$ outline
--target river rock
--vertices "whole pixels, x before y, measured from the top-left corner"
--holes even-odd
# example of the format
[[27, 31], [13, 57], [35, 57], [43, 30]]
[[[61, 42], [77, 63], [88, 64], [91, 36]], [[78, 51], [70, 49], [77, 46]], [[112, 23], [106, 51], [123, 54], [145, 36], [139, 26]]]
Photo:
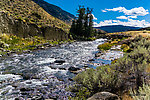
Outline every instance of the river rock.
[[96, 52], [95, 57], [99, 57], [103, 54], [101, 53], [97, 53]]
[[58, 68], [61, 70], [66, 70], [66, 68]]
[[65, 60], [56, 60], [54, 63], [62, 64], [65, 63]]
[[29, 73], [23, 74], [22, 72], [23, 76], [22, 74], [23, 79], [27, 80], [32, 78], [30, 77], [33, 76]]
[[93, 95], [93, 96], [87, 99], [88, 100], [120, 100], [118, 96], [115, 94], [113, 94], [109, 92], [100, 92]]
[[86, 64], [82, 67], [87, 68], [89, 66]]
[[94, 59], [90, 59], [89, 61], [94, 61]]
[[58, 69], [56, 67], [50, 66], [48, 66], [52, 69]]
[[45, 99], [41, 96], [34, 96], [34, 98], [33, 96], [31, 100], [43, 100]]
[[19, 90], [23, 92], [24, 91], [30, 91], [32, 89], [28, 88], [22, 88]]
[[71, 67], [67, 70], [72, 71], [77, 71], [81, 69], [79, 68]]
[[72, 73], [77, 74], [81, 72], [82, 70], [80, 68], [70, 67], [68, 70]]
[[48, 43], [44, 43], [43, 46], [49, 47], [52, 46]]

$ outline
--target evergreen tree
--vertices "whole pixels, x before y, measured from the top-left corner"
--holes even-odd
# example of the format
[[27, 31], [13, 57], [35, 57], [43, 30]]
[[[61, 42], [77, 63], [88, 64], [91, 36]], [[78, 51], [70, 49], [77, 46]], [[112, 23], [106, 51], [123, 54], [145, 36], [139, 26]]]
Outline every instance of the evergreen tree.
[[88, 30], [89, 20], [89, 8], [87, 8], [86, 13], [84, 17], [84, 36], [87, 37], [89, 36], [86, 34], [88, 34]]
[[83, 6], [79, 6], [79, 9], [77, 10], [78, 16], [77, 14], [77, 19], [75, 20], [73, 20], [70, 31], [71, 34], [76, 37], [87, 38], [93, 36], [94, 31], [93, 30], [93, 26], [92, 28], [93, 24], [93, 17], [92, 13], [93, 9], [87, 8], [86, 10]]
[[93, 32], [93, 26], [92, 28], [93, 24], [93, 19], [92, 10], [93, 10], [92, 8], [89, 12], [89, 20], [88, 33], [87, 32], [88, 36], [87, 34], [88, 37], [92, 36]]
[[70, 31], [71, 34], [75, 34], [76, 30], [76, 21], [74, 20], [73, 19]]
[[80, 6], [79, 5], [79, 10], [77, 11], [78, 13], [78, 18], [76, 22], [76, 34], [79, 36], [83, 36], [84, 34], [83, 35], [84, 31], [83, 32], [84, 27], [83, 22], [84, 22], [85, 8]]

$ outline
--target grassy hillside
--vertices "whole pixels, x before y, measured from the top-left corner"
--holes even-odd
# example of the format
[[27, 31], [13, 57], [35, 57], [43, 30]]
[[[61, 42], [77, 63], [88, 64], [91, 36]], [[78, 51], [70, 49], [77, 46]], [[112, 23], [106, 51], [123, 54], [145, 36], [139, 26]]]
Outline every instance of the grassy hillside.
[[0, 11], [2, 11], [8, 13], [8, 15], [14, 18], [15, 19], [23, 20], [24, 22], [31, 23], [38, 25], [38, 27], [47, 26], [55, 27], [60, 28], [66, 32], [68, 32], [70, 27], [70, 26], [65, 23], [62, 21], [52, 16], [48, 13], [42, 8], [31, 0], [1, 0], [0, 3]]

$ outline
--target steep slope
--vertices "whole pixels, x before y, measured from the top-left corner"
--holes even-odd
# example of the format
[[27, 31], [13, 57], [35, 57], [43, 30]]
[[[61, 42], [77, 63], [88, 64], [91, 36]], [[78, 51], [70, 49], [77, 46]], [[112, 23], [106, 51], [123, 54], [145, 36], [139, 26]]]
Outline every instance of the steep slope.
[[59, 7], [52, 4], [50, 4], [43, 0], [33, 0], [33, 1], [43, 8], [43, 9], [53, 16], [57, 18], [66, 22], [67, 23], [71, 23], [71, 20], [75, 18], [75, 16], [63, 10]]
[[3, 33], [9, 33], [18, 34], [16, 35], [24, 34], [24, 36], [37, 35], [43, 36], [49, 39], [59, 39], [69, 32], [69, 28], [71, 27], [62, 21], [54, 17], [48, 13], [42, 8], [34, 2], [31, 0], [3, 0], [1, 1], [0, 2], [0, 9], [1, 13], [0, 24], [1, 24], [0, 28], [0, 32]]
[[117, 25], [111, 25], [109, 26], [95, 27], [96, 29], [100, 29], [105, 31], [109, 33], [117, 32], [121, 32], [131, 30], [136, 30], [141, 28], [139, 27], [133, 27], [129, 26]]

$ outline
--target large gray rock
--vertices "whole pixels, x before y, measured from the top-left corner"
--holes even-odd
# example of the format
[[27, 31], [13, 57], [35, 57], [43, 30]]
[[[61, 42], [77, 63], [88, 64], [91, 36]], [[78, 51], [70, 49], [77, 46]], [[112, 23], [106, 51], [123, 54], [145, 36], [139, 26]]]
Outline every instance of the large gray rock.
[[88, 100], [120, 100], [118, 96], [115, 94], [114, 94], [107, 92], [100, 92], [93, 95], [93, 96], [87, 99]]

